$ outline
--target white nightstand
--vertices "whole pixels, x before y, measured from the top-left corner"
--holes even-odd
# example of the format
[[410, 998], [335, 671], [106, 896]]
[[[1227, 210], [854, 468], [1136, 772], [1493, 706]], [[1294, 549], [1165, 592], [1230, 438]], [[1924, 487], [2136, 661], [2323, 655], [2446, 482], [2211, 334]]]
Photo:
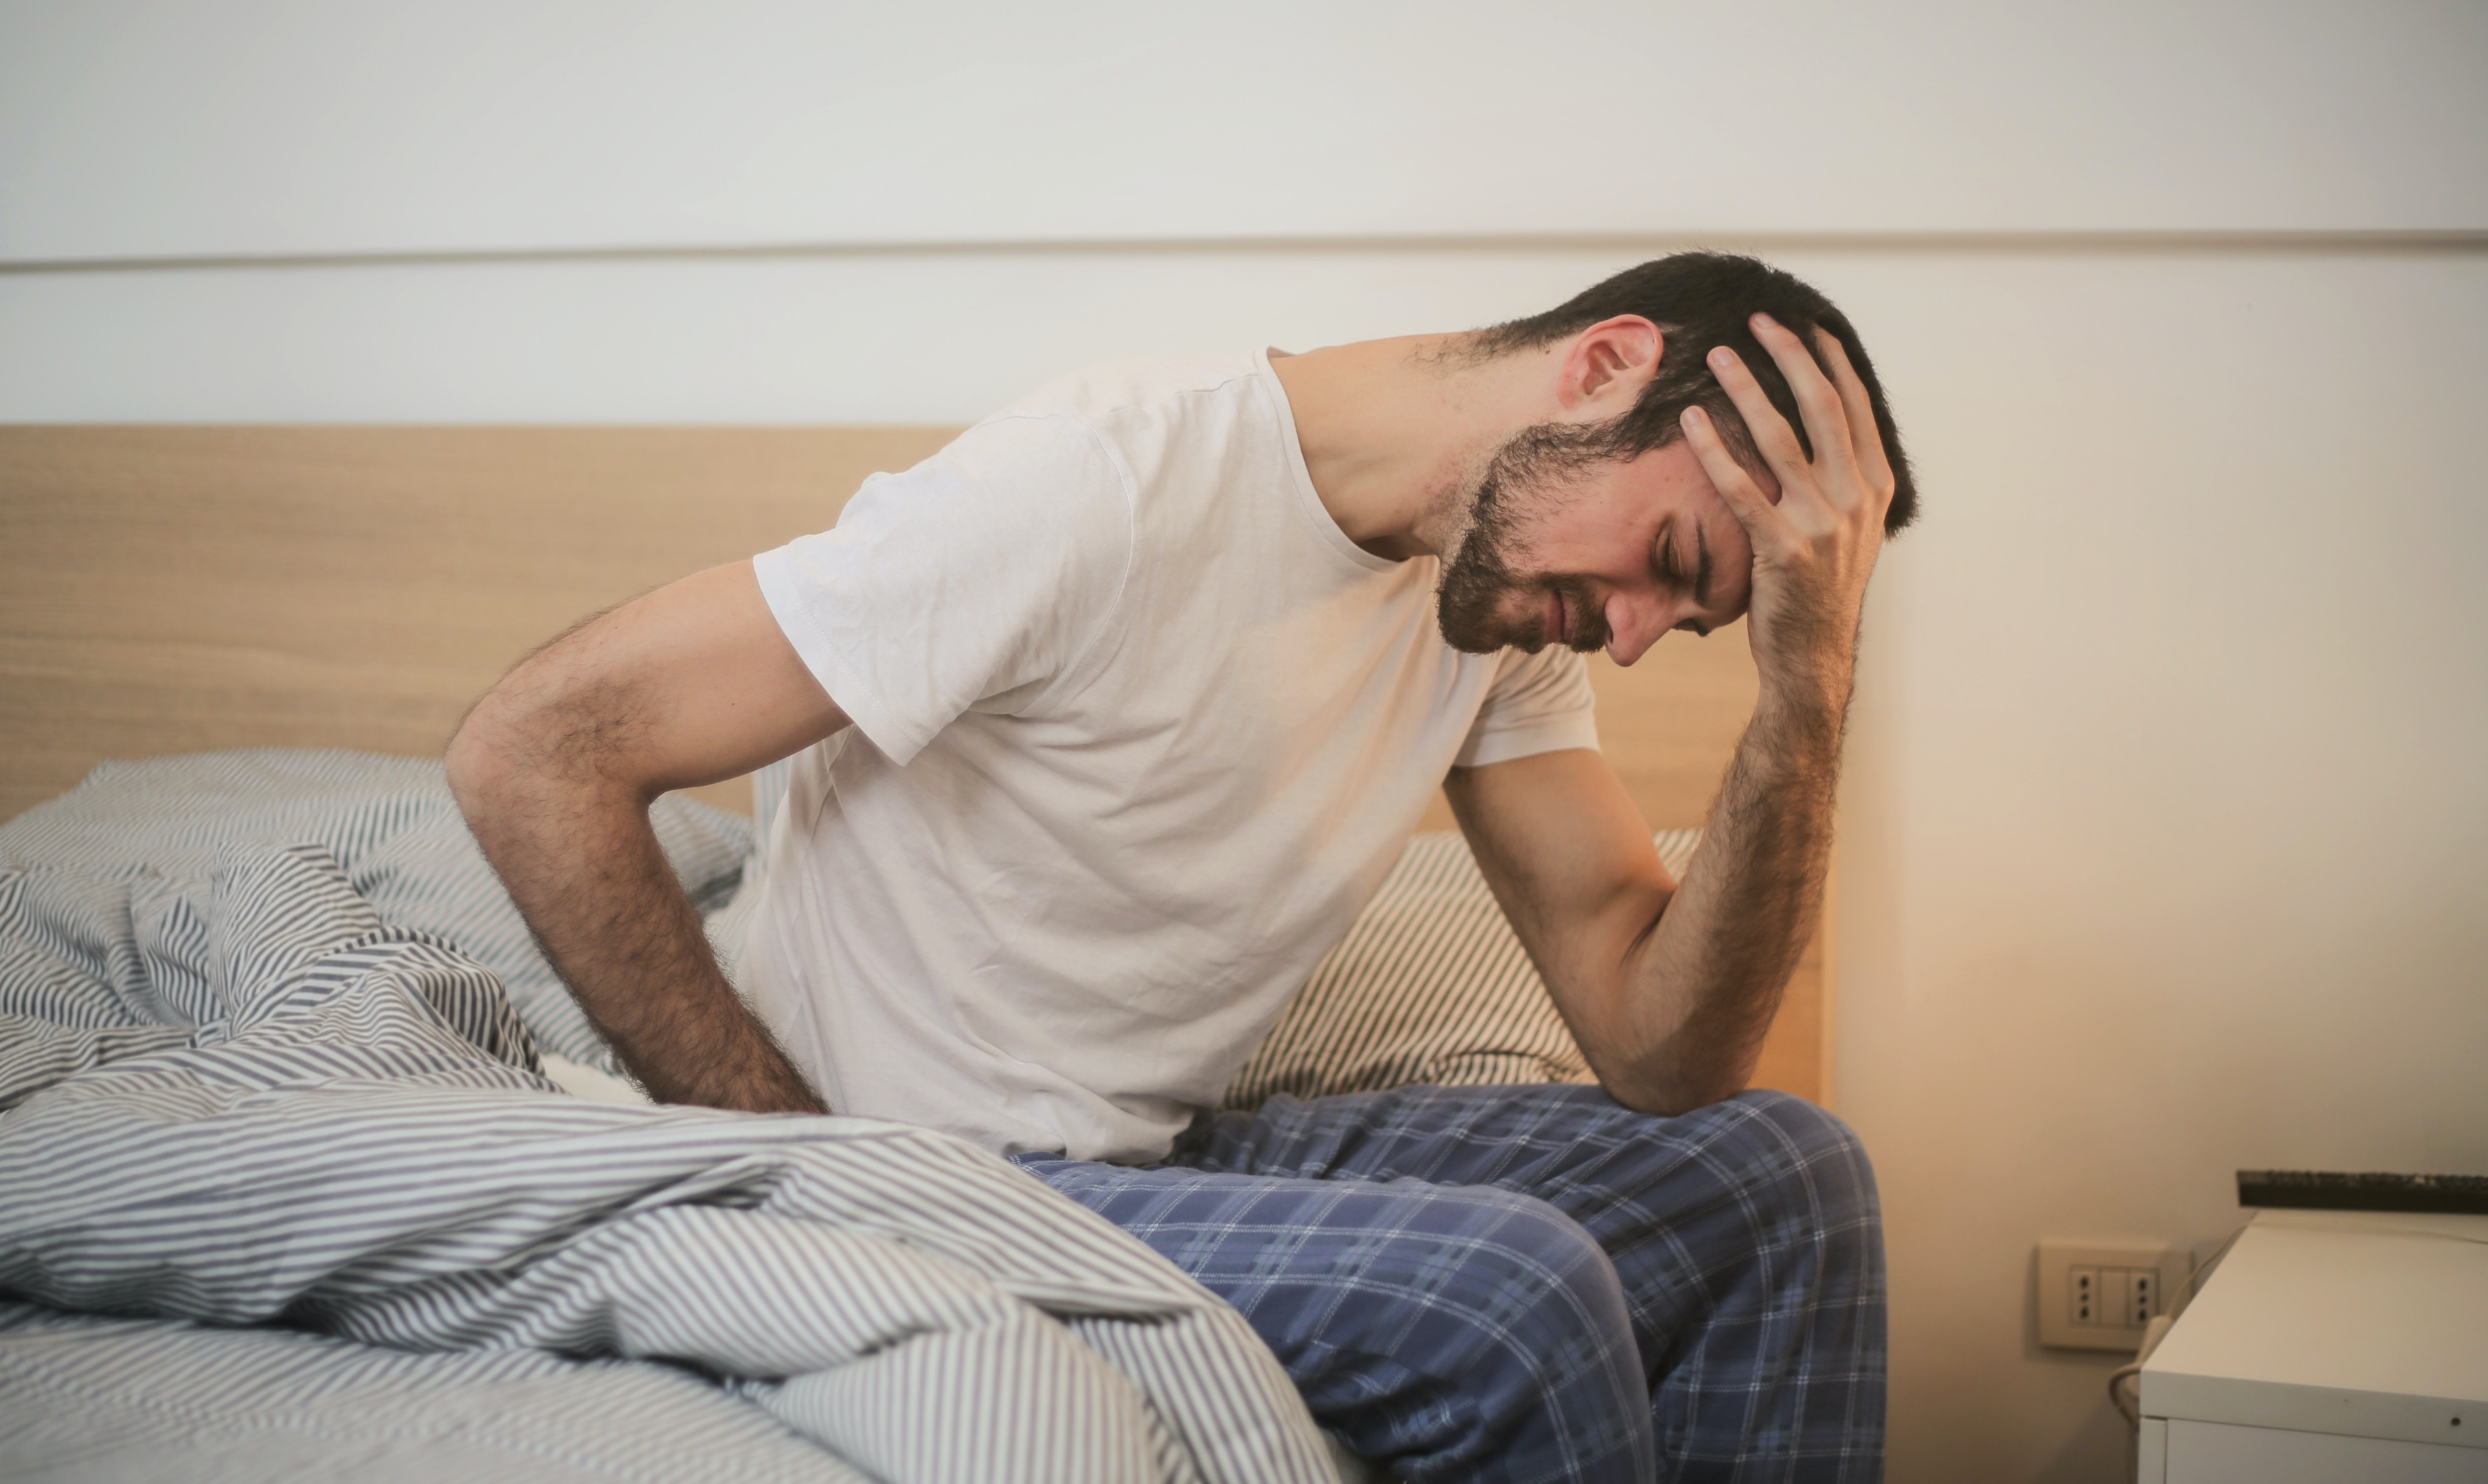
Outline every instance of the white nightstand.
[[2140, 1371], [2140, 1484], [2481, 1484], [2488, 1479], [2488, 1217], [2265, 1210], [2257, 1215]]

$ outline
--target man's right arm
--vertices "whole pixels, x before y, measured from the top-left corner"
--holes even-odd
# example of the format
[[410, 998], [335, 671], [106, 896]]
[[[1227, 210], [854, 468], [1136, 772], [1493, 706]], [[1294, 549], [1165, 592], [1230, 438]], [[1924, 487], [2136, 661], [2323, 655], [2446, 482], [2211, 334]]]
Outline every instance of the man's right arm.
[[557, 971], [627, 1066], [657, 1101], [765, 1111], [827, 1110], [719, 970], [698, 918], [657, 843], [647, 811], [661, 793], [738, 776], [841, 730], [849, 720], [803, 663], [768, 608], [749, 561], [689, 576], [588, 621], [522, 662], [475, 706], [450, 743], [449, 781], [471, 828]]

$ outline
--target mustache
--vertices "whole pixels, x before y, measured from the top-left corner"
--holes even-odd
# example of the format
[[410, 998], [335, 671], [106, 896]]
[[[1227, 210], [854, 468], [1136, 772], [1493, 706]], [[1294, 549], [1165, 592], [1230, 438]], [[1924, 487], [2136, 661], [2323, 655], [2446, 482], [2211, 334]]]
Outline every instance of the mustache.
[[[1606, 649], [1612, 638], [1612, 631], [1595, 591], [1585, 579], [1571, 576], [1544, 578], [1538, 586], [1554, 593], [1565, 605], [1567, 617], [1567, 646], [1578, 653], [1593, 653]], [[1541, 646], [1544, 640], [1542, 620], [1534, 620], [1541, 631], [1539, 642]]]
[[[1551, 593], [1564, 607], [1566, 647], [1584, 654], [1604, 650], [1614, 637], [1597, 590], [1584, 578], [1569, 574], [1522, 577], [1512, 571], [1491, 532], [1474, 532], [1443, 570], [1436, 596], [1438, 628], [1452, 647], [1470, 653], [1486, 653], [1512, 646], [1535, 655], [1552, 640], [1541, 599]], [[1527, 600], [1525, 617], [1508, 621], [1505, 610], [1515, 596]]]

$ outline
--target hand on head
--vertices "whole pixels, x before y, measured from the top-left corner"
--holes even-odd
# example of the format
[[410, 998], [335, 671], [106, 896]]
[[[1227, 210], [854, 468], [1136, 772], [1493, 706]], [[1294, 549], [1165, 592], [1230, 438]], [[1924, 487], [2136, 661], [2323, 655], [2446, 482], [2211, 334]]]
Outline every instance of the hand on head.
[[1864, 594], [1881, 545], [1896, 484], [1865, 388], [1837, 339], [1818, 328], [1815, 339], [1822, 365], [1795, 333], [1763, 315], [1755, 315], [1752, 327], [1795, 394], [1812, 457], [1739, 356], [1724, 345], [1710, 351], [1707, 363], [1742, 416], [1757, 451], [1780, 486], [1776, 501], [1733, 455], [1710, 419], [1699, 406], [1686, 407], [1680, 418], [1685, 436], [1721, 497], [1750, 538], [1753, 553], [1750, 641], [1765, 676], [1838, 678], [1844, 698]]

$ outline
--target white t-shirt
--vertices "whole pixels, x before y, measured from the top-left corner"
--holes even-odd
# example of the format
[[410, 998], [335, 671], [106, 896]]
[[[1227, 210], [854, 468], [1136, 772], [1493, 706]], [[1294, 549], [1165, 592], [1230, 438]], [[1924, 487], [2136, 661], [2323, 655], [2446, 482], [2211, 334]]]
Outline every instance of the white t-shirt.
[[977, 426], [912, 471], [867, 480], [834, 527], [754, 559], [765, 600], [803, 660], [856, 725], [798, 757], [772, 840], [743, 972], [752, 1002], [834, 1109], [936, 1127], [998, 1150], [1133, 1162], [1153, 1159], [1224, 1086], [1380, 882], [1449, 769], [1596, 743], [1587, 674], [1572, 653], [1462, 655], [1442, 641], [1434, 618], [1435, 560], [1387, 561], [1356, 547], [1324, 510], [1306, 471], [1282, 385], [1260, 354], [1110, 365], [1058, 382]]

